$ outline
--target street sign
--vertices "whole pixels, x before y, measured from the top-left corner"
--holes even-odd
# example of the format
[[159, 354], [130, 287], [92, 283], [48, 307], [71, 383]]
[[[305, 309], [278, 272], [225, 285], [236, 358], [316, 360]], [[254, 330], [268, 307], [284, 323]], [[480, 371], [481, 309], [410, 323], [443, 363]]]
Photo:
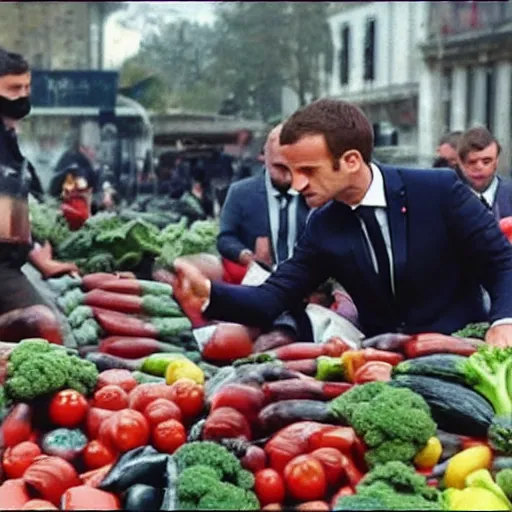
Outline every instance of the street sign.
[[32, 70], [31, 102], [34, 107], [90, 107], [113, 110], [115, 108], [119, 74], [115, 71], [59, 71]]

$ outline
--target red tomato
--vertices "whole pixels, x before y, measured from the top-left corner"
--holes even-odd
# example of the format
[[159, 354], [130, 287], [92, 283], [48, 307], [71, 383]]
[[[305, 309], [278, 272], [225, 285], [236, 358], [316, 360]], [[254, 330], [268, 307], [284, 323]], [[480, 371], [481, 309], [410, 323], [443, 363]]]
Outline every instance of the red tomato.
[[144, 445], [148, 444], [150, 434], [148, 422], [140, 412], [128, 409], [116, 412], [102, 423], [99, 433], [99, 441], [111, 450], [125, 452]]
[[112, 416], [115, 412], [109, 410], [91, 407], [87, 413], [86, 424], [86, 430], [89, 439], [96, 439], [99, 433], [100, 428], [104, 420]]
[[88, 403], [85, 397], [76, 390], [68, 389], [56, 393], [50, 402], [49, 411], [50, 420], [56, 425], [61, 427], [72, 428], [77, 426], [84, 420], [88, 410]]
[[504, 234], [509, 240], [509, 242], [512, 238], [512, 217], [506, 217], [501, 219], [500, 218], [499, 225], [501, 230]]
[[38, 445], [29, 441], [24, 441], [12, 447], [8, 447], [3, 454], [2, 466], [6, 476], [10, 479], [14, 479], [21, 478], [26, 469], [31, 465], [35, 457], [41, 455], [41, 451]]
[[173, 402], [164, 398], [158, 398], [147, 405], [143, 413], [151, 426], [155, 426], [164, 421], [171, 419], [181, 421], [182, 417], [180, 408]]
[[190, 420], [200, 414], [204, 407], [204, 391], [202, 386], [196, 383], [191, 379], [185, 378], [177, 380], [171, 387], [171, 399], [180, 409], [185, 420]]
[[153, 444], [160, 452], [172, 454], [178, 448], [186, 442], [186, 432], [184, 426], [178, 421], [174, 419], [170, 419], [156, 425], [153, 430], [152, 436]]
[[354, 384], [362, 384], [370, 382], [379, 381], [387, 382], [391, 380], [391, 375], [393, 367], [390, 363], [379, 361], [369, 361], [359, 368], [354, 375]]
[[284, 501], [285, 495], [285, 488], [283, 480], [280, 474], [272, 468], [259, 470], [255, 475], [255, 484], [254, 488], [261, 505], [280, 504]]
[[284, 470], [284, 477], [287, 491], [295, 499], [305, 501], [319, 500], [325, 495], [327, 486], [326, 477], [322, 464], [316, 459], [310, 455], [299, 455], [290, 461], [286, 466]]
[[165, 398], [169, 400], [174, 401], [172, 397], [172, 387], [166, 384], [160, 384], [147, 383], [143, 384], [140, 384], [129, 393], [129, 408], [139, 411], [144, 411], [148, 404], [159, 398]]
[[319, 501], [310, 501], [299, 504], [295, 509], [299, 511], [313, 511], [324, 512], [322, 511], [328, 512], [330, 511], [330, 507], [326, 502], [317, 500]]
[[106, 465], [114, 462], [116, 458], [112, 451], [97, 440], [93, 440], [88, 443], [85, 448], [83, 452], [83, 459], [87, 468], [91, 469], [95, 469], [100, 468]]
[[342, 465], [343, 461], [343, 457], [340, 451], [334, 448], [326, 447], [324, 448], [320, 448], [310, 453], [310, 455], [319, 461], [322, 465], [325, 472], [327, 482], [329, 486], [339, 486], [341, 483], [345, 472]]
[[95, 392], [94, 396], [93, 405], [98, 408], [116, 411], [127, 408], [129, 400], [128, 395], [120, 386], [114, 385], [106, 385]]

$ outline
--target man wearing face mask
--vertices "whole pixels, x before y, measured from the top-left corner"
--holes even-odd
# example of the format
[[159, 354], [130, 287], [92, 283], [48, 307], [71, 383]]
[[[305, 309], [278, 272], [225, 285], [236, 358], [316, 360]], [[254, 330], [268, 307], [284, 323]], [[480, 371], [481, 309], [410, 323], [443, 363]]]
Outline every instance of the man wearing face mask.
[[487, 208], [491, 210], [497, 220], [505, 217], [512, 216], [512, 180], [498, 176], [497, 171], [501, 147], [495, 137], [484, 127], [475, 127], [466, 131], [462, 136], [458, 145], [458, 154], [462, 171], [466, 182], [473, 192], [477, 195]]
[[31, 111], [30, 94], [31, 76], [28, 64], [21, 55], [9, 52], [0, 48], [0, 247], [0, 285], [2, 289], [0, 296], [0, 339], [6, 341], [16, 341], [29, 337], [42, 337], [56, 343], [62, 343], [62, 338], [58, 322], [54, 314], [21, 270], [28, 258], [45, 277], [51, 277], [76, 270], [75, 265], [54, 261], [51, 256], [51, 247], [47, 243], [42, 247], [37, 244], [33, 247], [30, 229], [28, 195], [41, 196], [42, 188], [33, 168], [20, 152], [16, 133], [17, 123]]

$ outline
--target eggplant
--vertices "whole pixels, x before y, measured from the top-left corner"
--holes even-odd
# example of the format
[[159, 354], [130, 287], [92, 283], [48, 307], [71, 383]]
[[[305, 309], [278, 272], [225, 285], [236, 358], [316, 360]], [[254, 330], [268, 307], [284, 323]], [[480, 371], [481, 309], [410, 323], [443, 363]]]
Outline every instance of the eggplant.
[[86, 355], [85, 359], [94, 363], [100, 372], [105, 370], [114, 369], [125, 369], [131, 371], [136, 371], [140, 370], [142, 363], [147, 359], [146, 357], [137, 359], [128, 359], [115, 356], [108, 354], [96, 352], [91, 352]]
[[42, 449], [45, 454], [57, 456], [67, 461], [72, 462], [82, 453], [88, 442], [87, 438], [80, 429], [75, 429], [59, 428], [44, 435], [42, 443]]
[[262, 429], [266, 432], [274, 432], [293, 423], [300, 421], [314, 421], [322, 423], [328, 423], [335, 420], [328, 407], [327, 403], [313, 400], [285, 400], [268, 405], [259, 412], [258, 419], [259, 423]]
[[380, 350], [396, 352], [401, 352], [404, 345], [413, 338], [413, 336], [400, 333], [385, 333], [369, 338], [362, 341], [362, 348], [374, 348]]
[[135, 484], [129, 488], [125, 495], [124, 510], [133, 512], [140, 511], [142, 512], [147, 511], [158, 510], [162, 504], [163, 494], [163, 490], [144, 484]]
[[493, 460], [491, 469], [495, 472], [504, 469], [512, 469], [512, 456], [496, 456]]
[[253, 445], [248, 441], [244, 438], [225, 438], [219, 440], [218, 443], [227, 448], [231, 452], [239, 459], [245, 456], [248, 449]]
[[440, 459], [442, 461], [448, 459], [463, 449], [463, 441], [462, 437], [456, 434], [445, 432], [441, 430], [438, 430], [436, 435], [441, 443], [443, 450]]
[[190, 430], [187, 438], [187, 442], [200, 441], [202, 438], [202, 433], [204, 425], [206, 421], [206, 419], [202, 419], [198, 421], [190, 428]]
[[118, 494], [124, 492], [133, 485], [138, 484], [143, 484], [152, 485], [158, 488], [163, 488], [165, 485], [165, 472], [168, 456], [167, 454], [160, 453], [150, 446], [143, 446], [125, 453], [118, 461], [106, 476], [100, 485], [100, 489]]

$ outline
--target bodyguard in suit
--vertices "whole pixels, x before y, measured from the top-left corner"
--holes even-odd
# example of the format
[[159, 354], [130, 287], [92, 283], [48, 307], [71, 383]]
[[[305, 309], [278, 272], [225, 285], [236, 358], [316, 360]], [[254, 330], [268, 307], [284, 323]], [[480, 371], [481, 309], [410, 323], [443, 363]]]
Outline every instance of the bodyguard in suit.
[[300, 237], [304, 229], [309, 210], [305, 200], [299, 193], [291, 188], [291, 174], [279, 150], [279, 136], [283, 125], [278, 125], [270, 133], [267, 139], [264, 152], [265, 164], [265, 171], [262, 175], [241, 180], [231, 184], [220, 217], [220, 231], [217, 242], [218, 251], [224, 258], [247, 266], [255, 257], [257, 239], [268, 238], [271, 263], [275, 266], [292, 256], [295, 243]]
[[505, 217], [512, 216], [512, 180], [497, 175], [501, 147], [495, 137], [484, 127], [475, 127], [465, 132], [459, 141], [458, 151], [460, 166], [467, 184], [480, 199], [492, 212], [497, 220]]
[[[292, 258], [284, 262], [264, 284], [258, 287], [235, 286], [210, 281], [186, 262], [176, 261], [175, 294], [191, 293], [202, 303], [205, 317], [251, 325], [266, 325], [283, 310], [295, 304], [329, 276], [333, 277], [344, 286], [356, 304], [363, 332], [368, 336], [388, 332], [416, 333], [426, 331], [450, 333], [472, 322], [488, 319], [492, 322], [485, 341], [496, 346], [512, 346], [512, 247], [501, 232], [492, 214], [451, 170], [416, 170], [371, 164], [373, 141], [372, 126], [359, 108], [347, 102], [323, 98], [299, 110], [285, 122], [280, 137], [281, 151], [293, 176], [292, 187], [304, 196], [309, 206], [317, 208], [311, 215]], [[484, 310], [480, 284], [488, 290], [493, 304], [488, 317]]]

